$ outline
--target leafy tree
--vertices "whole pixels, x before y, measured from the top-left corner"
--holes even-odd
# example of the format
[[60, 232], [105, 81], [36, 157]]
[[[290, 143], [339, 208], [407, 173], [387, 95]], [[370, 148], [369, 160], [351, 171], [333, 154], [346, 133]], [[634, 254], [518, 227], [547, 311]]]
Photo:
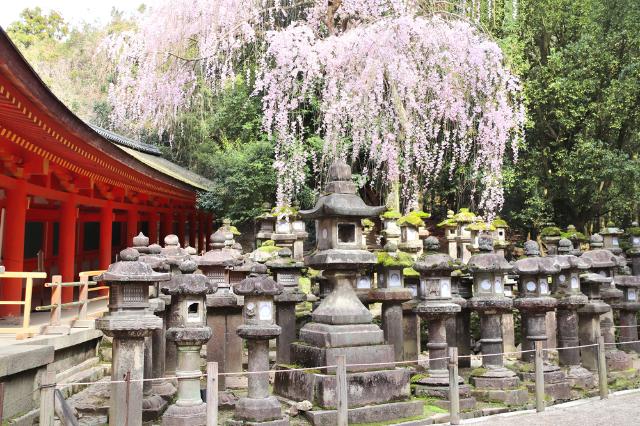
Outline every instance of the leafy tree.
[[27, 48], [38, 42], [46, 40], [55, 40], [59, 41], [69, 34], [69, 27], [59, 12], [53, 10], [45, 15], [39, 6], [34, 8], [26, 8], [20, 14], [20, 20], [8, 25], [7, 32], [14, 41], [23, 47]]

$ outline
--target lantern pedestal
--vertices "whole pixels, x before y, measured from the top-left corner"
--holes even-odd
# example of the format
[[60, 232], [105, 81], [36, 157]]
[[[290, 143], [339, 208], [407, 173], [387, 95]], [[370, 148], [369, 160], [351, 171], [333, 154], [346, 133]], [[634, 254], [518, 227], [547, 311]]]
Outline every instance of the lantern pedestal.
[[601, 331], [605, 344], [605, 352], [607, 363], [607, 371], [615, 376], [615, 372], [625, 372], [633, 368], [633, 360], [629, 354], [616, 347], [615, 331], [614, 324], [614, 315], [613, 311], [623, 296], [623, 292], [616, 288], [610, 287], [601, 289], [601, 298], [612, 308], [601, 315], [600, 319]]
[[412, 296], [410, 290], [404, 289], [379, 288], [370, 291], [370, 299], [374, 301], [382, 304], [381, 314], [383, 334], [386, 343], [393, 345], [394, 349], [394, 360], [399, 361], [405, 360], [403, 354], [404, 348], [403, 313], [402, 303], [410, 300]]
[[[639, 292], [640, 294], [640, 276], [615, 276], [615, 286], [623, 291], [623, 295], [622, 299], [613, 305], [614, 309], [618, 310], [621, 327], [619, 331], [619, 339], [621, 343], [626, 342], [634, 342], [638, 340], [637, 318], [637, 314], [640, 309]], [[640, 343], [627, 343], [620, 345], [620, 349], [628, 353], [636, 354], [640, 352]]]
[[[143, 382], [143, 393], [144, 397], [142, 406], [143, 414], [142, 412], [143, 421], [150, 421], [158, 418], [167, 407], [167, 403], [165, 399], [154, 391], [152, 380]], [[154, 352], [153, 348], [154, 336], [161, 333], [164, 339], [164, 327], [153, 331], [152, 335], [145, 338], [145, 354], [144, 375], [145, 379], [163, 377], [154, 375], [154, 367], [159, 367], [154, 364], [154, 356], [163, 357], [164, 353], [157, 351]], [[163, 313], [165, 308], [164, 301], [159, 298], [150, 299], [150, 306], [156, 317]]]

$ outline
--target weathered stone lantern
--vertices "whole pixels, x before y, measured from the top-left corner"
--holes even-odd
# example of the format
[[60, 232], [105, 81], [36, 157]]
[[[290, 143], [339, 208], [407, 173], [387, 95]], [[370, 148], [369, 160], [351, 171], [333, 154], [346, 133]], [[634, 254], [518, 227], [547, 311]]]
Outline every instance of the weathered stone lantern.
[[291, 364], [291, 345], [296, 339], [296, 304], [306, 300], [306, 296], [299, 288], [299, 283], [304, 267], [304, 262], [293, 260], [290, 248], [283, 248], [278, 253], [278, 258], [266, 264], [274, 276], [277, 283], [281, 285], [283, 289], [282, 293], [275, 296], [274, 300], [276, 304], [276, 323], [281, 327], [281, 333], [277, 336], [276, 346], [277, 350], [276, 355], [276, 362], [279, 364]]
[[[478, 241], [481, 234], [487, 234], [493, 237], [495, 229], [492, 225], [487, 223], [483, 221], [476, 221], [478, 222], [471, 223], [466, 227], [470, 234], [470, 243], [468, 246], [468, 251], [473, 254], [478, 252]], [[498, 254], [504, 256], [504, 251]], [[495, 242], [494, 244], [494, 253], [495, 251]]]
[[[206, 295], [207, 315], [207, 325], [212, 329], [216, 339], [209, 340], [207, 347], [207, 361], [217, 361], [221, 372], [237, 372], [242, 370], [242, 340], [237, 335], [235, 331], [242, 322], [241, 307], [235, 294], [231, 291], [230, 282], [230, 268], [241, 263], [241, 259], [235, 251], [225, 247], [226, 236], [224, 230], [218, 229], [210, 238], [212, 249], [196, 260], [199, 268], [208, 279], [210, 283], [217, 285], [217, 289], [214, 293]], [[221, 390], [226, 388], [226, 376], [221, 376], [218, 381]]]
[[616, 255], [610, 250], [602, 248], [604, 244], [604, 237], [598, 234], [593, 234], [590, 239], [590, 250], [581, 255], [591, 260], [591, 270], [603, 277], [611, 278], [610, 280], [603, 284], [600, 289], [600, 295], [603, 301], [612, 308], [600, 314], [600, 331], [605, 343], [606, 355], [608, 371], [622, 371], [630, 369], [633, 361], [629, 355], [615, 347], [615, 334], [613, 308], [623, 298], [623, 292], [615, 287], [615, 269], [626, 263], [624, 259]]
[[163, 416], [163, 425], [207, 425], [206, 405], [202, 400], [200, 394], [200, 380], [197, 375], [200, 371], [200, 353], [202, 345], [209, 341], [212, 335], [212, 330], [207, 325], [207, 318], [205, 300], [206, 295], [215, 291], [217, 285], [209, 282], [203, 274], [194, 274], [197, 268], [196, 262], [187, 260], [178, 265], [182, 274], [176, 275], [163, 287], [162, 292], [172, 296], [171, 315], [173, 322], [171, 326], [167, 331], [167, 338], [175, 343], [177, 347], [177, 361], [176, 374], [178, 382], [177, 401], [169, 407]]
[[256, 226], [257, 230], [256, 235], [256, 248], [260, 247], [264, 241], [271, 240], [272, 234], [275, 230], [275, 222], [276, 218], [271, 212], [271, 206], [268, 202], [262, 204], [262, 212], [256, 219]]
[[560, 268], [560, 272], [552, 277], [552, 295], [557, 301], [557, 324], [558, 356], [560, 366], [565, 367], [567, 378], [572, 386], [588, 389], [595, 385], [595, 376], [581, 365], [578, 320], [578, 309], [586, 305], [589, 301], [588, 297], [581, 292], [581, 280], [580, 275], [590, 268], [590, 262], [583, 258], [570, 254], [574, 249], [571, 241], [563, 238], [558, 242], [558, 254], [555, 259]]
[[[277, 246], [289, 248], [294, 254], [294, 246], [298, 237], [293, 227], [293, 220], [296, 215], [295, 210], [286, 207], [281, 209], [281, 213], [277, 215], [274, 233], [272, 235], [272, 239]], [[302, 253], [297, 253], [299, 257]]]
[[458, 253], [457, 238], [457, 234], [458, 226], [456, 222], [454, 216], [454, 212], [451, 210], [447, 210], [447, 218], [436, 226], [444, 228], [444, 233], [447, 240], [448, 253], [452, 258], [457, 259], [461, 259], [461, 257]]
[[575, 226], [570, 224], [567, 227], [565, 235], [566, 235], [566, 239], [570, 240], [572, 244], [572, 248], [569, 254], [576, 256], [580, 256], [582, 253], [581, 245], [589, 240], [586, 237], [583, 233], [578, 231]]
[[632, 272], [633, 276], [640, 276], [640, 228], [637, 222], [633, 222], [631, 228], [627, 230], [629, 234], [629, 239], [631, 246], [626, 252], [627, 256], [630, 260]]
[[397, 211], [393, 210], [388, 210], [380, 216], [383, 226], [381, 233], [384, 238], [385, 244], [389, 243], [393, 244], [397, 247], [399, 245], [401, 236], [401, 230], [398, 224], [398, 220], [403, 216]]
[[377, 278], [377, 288], [370, 290], [367, 298], [370, 303], [382, 303], [381, 316], [385, 342], [394, 346], [395, 361], [400, 361], [404, 359], [404, 345], [403, 312], [402, 303], [412, 299], [411, 290], [404, 288], [403, 269], [412, 265], [412, 258], [406, 253], [397, 251], [392, 243], [387, 243], [385, 251], [378, 253]]
[[459, 254], [458, 258], [461, 259], [463, 263], [467, 263], [472, 255], [472, 232], [469, 228], [470, 225], [479, 221], [477, 216], [467, 208], [461, 208], [457, 214], [454, 217], [458, 227], [457, 236], [456, 240], [458, 245], [458, 252]]
[[493, 253], [493, 242], [491, 237], [487, 235], [481, 235], [478, 242], [479, 253], [472, 256], [466, 266], [473, 276], [473, 291], [474, 295], [469, 301], [469, 306], [479, 313], [480, 319], [482, 362], [482, 369], [473, 370], [470, 382], [476, 386], [475, 396], [484, 400], [499, 400], [509, 405], [518, 405], [524, 403], [529, 398], [526, 390], [518, 389], [519, 381], [515, 373], [505, 367], [502, 354], [503, 346], [501, 320], [502, 314], [511, 310], [513, 303], [511, 299], [505, 296], [503, 283], [504, 275], [513, 269], [504, 257]]
[[[455, 316], [447, 319], [446, 323], [447, 331], [447, 345], [453, 347], [457, 347], [459, 356], [465, 355], [470, 355], [470, 310], [468, 304], [468, 299], [472, 297], [472, 281], [466, 273], [466, 265], [459, 263], [456, 259], [457, 268], [451, 274], [451, 284], [452, 302], [460, 306], [461, 311], [455, 314]], [[459, 358], [459, 364], [462, 368], [466, 368], [470, 366], [470, 358]]]
[[291, 226], [296, 239], [293, 245], [293, 258], [300, 261], [303, 261], [304, 255], [304, 241], [308, 238], [308, 233], [306, 230], [306, 223], [296, 214], [292, 222]]
[[620, 245], [620, 239], [624, 234], [623, 230], [615, 226], [610, 222], [605, 228], [601, 229], [599, 233], [603, 238], [604, 248], [610, 251], [615, 255], [620, 255], [623, 251]]
[[617, 288], [623, 291], [623, 295], [620, 301], [611, 306], [619, 311], [620, 325], [620, 342], [637, 342], [635, 343], [627, 343], [619, 346], [626, 352], [631, 352], [640, 353], [640, 345], [638, 342], [637, 315], [640, 310], [640, 302], [639, 298], [640, 290], [640, 276], [618, 275], [613, 279]]
[[[419, 295], [421, 302], [413, 309], [422, 319], [427, 320], [429, 337], [427, 345], [429, 353], [429, 367], [428, 376], [419, 380], [416, 386], [416, 395], [425, 395], [437, 397], [446, 401], [443, 405], [449, 407], [449, 375], [447, 367], [447, 351], [446, 320], [455, 316], [461, 309], [459, 304], [453, 303], [451, 274], [458, 266], [452, 257], [446, 254], [438, 253], [440, 247], [438, 239], [434, 237], [428, 237], [424, 242], [424, 253], [416, 262], [413, 267], [420, 273], [420, 286]], [[461, 409], [469, 409], [475, 406], [475, 399], [471, 397], [469, 386], [460, 386], [461, 401]], [[462, 384], [462, 379], [457, 377], [458, 382]]]
[[[350, 410], [349, 417], [351, 422], [358, 423], [370, 418], [383, 421], [422, 413], [422, 402], [406, 401], [409, 397], [409, 371], [404, 368], [394, 368], [394, 346], [384, 343], [383, 331], [372, 323], [372, 315], [358, 298], [354, 290], [358, 271], [363, 265], [375, 265], [376, 256], [362, 248], [362, 219], [380, 214], [385, 207], [368, 207], [357, 194], [350, 167], [344, 161], [337, 161], [329, 167], [329, 183], [313, 209], [299, 212], [304, 219], [316, 219], [317, 246], [314, 253], [304, 260], [308, 267], [323, 271], [331, 290], [312, 314], [312, 321], [303, 326], [300, 332], [300, 341], [292, 345], [293, 363], [304, 367], [317, 368], [336, 364], [336, 356], [345, 355], [347, 364], [378, 364], [374, 366], [362, 365], [351, 365], [347, 367], [347, 399], [351, 407], [361, 407], [356, 410]], [[276, 374], [274, 386], [276, 393], [291, 399], [312, 401], [324, 410], [305, 412], [314, 424], [335, 424], [337, 419], [335, 369], [329, 368], [320, 372], [306, 371], [290, 371]]]
[[505, 255], [505, 251], [509, 245], [506, 237], [509, 226], [505, 220], [500, 218], [501, 217], [496, 217], [491, 224], [495, 231], [492, 232], [494, 240], [494, 251], [498, 254], [503, 256]]
[[543, 228], [540, 233], [540, 236], [546, 250], [546, 255], [556, 255], [558, 243], [561, 238], [561, 229], [556, 226], [552, 225]]
[[[274, 303], [274, 297], [282, 293], [284, 287], [270, 278], [266, 274], [267, 270], [264, 265], [256, 264], [253, 273], [244, 280], [234, 286], [234, 293], [244, 296], [245, 302], [243, 312], [244, 323], [238, 328], [237, 333], [247, 341], [248, 353], [248, 372], [269, 371], [269, 340], [278, 336], [282, 330], [275, 322], [276, 311]], [[248, 378], [248, 395], [238, 400], [234, 414], [234, 419], [229, 421], [229, 425], [258, 425], [262, 424], [272, 426], [289, 425], [288, 417], [282, 415], [280, 402], [273, 396], [269, 395], [269, 377], [267, 372], [263, 374], [250, 374]]]
[[[514, 271], [519, 275], [518, 284], [518, 291], [519, 297], [514, 300], [514, 307], [521, 311], [522, 323], [522, 361], [529, 363], [535, 362], [535, 352], [523, 352], [535, 350], [535, 341], [542, 341], [545, 345], [547, 340], [546, 319], [546, 313], [553, 310], [557, 305], [556, 299], [550, 296], [549, 276], [555, 277], [560, 271], [560, 267], [554, 256], [540, 257], [540, 250], [537, 242], [529, 240], [524, 245], [525, 257], [514, 262]], [[545, 362], [543, 369], [545, 393], [556, 399], [570, 399], [570, 386], [564, 374], [559, 367]], [[534, 380], [534, 373], [528, 368], [520, 373], [522, 379]]]
[[413, 211], [397, 220], [401, 230], [401, 241], [398, 247], [404, 252], [409, 253], [416, 257], [419, 255], [422, 250], [423, 241], [420, 238], [420, 228], [424, 228], [425, 224], [422, 217], [428, 217], [429, 215], [423, 212]]
[[143, 375], [145, 337], [150, 336], [153, 331], [162, 327], [162, 320], [149, 309], [149, 286], [158, 281], [165, 281], [170, 278], [170, 274], [154, 272], [149, 265], [138, 260], [140, 255], [136, 249], [128, 248], [120, 252], [120, 261], [110, 265], [107, 271], [97, 277], [97, 281], [106, 283], [110, 287], [109, 304], [109, 312], [103, 317], [95, 320], [95, 326], [113, 339], [112, 381], [132, 380], [129, 384], [111, 383], [111, 398], [109, 412], [110, 424], [117, 425], [128, 424], [132, 426], [142, 425]]

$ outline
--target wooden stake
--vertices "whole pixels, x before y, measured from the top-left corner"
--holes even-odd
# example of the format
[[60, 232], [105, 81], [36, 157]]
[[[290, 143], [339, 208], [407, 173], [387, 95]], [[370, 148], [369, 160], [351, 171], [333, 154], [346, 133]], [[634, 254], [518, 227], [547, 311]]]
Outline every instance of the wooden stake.
[[545, 410], [544, 391], [544, 376], [543, 353], [543, 341], [538, 340], [534, 342], [535, 348], [535, 384], [536, 406], [536, 411], [541, 412]]
[[336, 358], [337, 363], [336, 376], [337, 411], [337, 426], [348, 426], [348, 411], [347, 388], [346, 359], [345, 355], [337, 355]]
[[606, 364], [606, 360], [604, 338], [600, 335], [597, 340], [598, 346], [598, 370], [599, 384], [600, 396], [602, 400], [608, 398], [608, 386]]
[[207, 390], [206, 394], [207, 414], [207, 426], [218, 426], [218, 362], [207, 362]]
[[47, 370], [42, 379], [40, 393], [41, 400], [40, 405], [39, 422], [40, 426], [54, 426], [55, 395], [54, 392], [56, 375], [51, 365], [47, 365]]
[[449, 373], [449, 386], [450, 416], [450, 425], [460, 425], [459, 385], [458, 380], [458, 347], [449, 347], [448, 350], [449, 361], [448, 359]]

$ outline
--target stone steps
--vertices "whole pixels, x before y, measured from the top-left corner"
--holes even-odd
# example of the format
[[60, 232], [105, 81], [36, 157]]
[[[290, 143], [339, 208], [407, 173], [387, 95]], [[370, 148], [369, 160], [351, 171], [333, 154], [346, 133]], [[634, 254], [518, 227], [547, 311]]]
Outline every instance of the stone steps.
[[73, 367], [73, 368], [60, 373], [56, 376], [56, 382], [61, 383], [72, 383], [70, 384], [59, 388], [64, 398], [67, 399], [87, 388], [90, 385], [82, 384], [74, 384], [78, 383], [96, 382], [109, 375], [111, 365], [101, 364], [99, 358], [95, 357]]

